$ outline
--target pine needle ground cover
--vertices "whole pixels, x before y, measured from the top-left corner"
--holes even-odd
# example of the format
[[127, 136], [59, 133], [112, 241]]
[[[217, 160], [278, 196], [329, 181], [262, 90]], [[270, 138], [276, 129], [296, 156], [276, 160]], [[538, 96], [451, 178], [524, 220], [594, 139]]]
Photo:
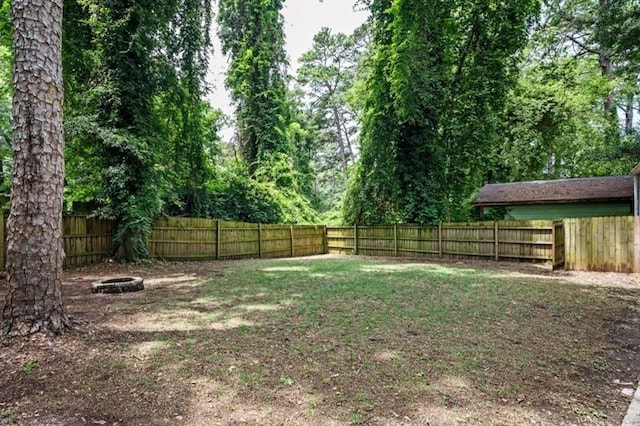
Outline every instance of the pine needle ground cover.
[[[639, 343], [640, 287], [634, 275], [553, 273], [536, 266], [485, 262], [431, 263], [366, 258], [323, 256], [273, 261], [162, 263], [136, 267], [102, 265], [72, 270], [66, 275], [65, 294], [69, 310], [80, 326], [56, 341], [11, 342], [0, 345], [0, 420], [22, 424], [199, 425], [232, 424], [388, 424], [392, 425], [435, 424], [620, 424], [629, 401], [622, 391], [640, 375]], [[100, 275], [136, 274], [145, 277], [145, 291], [115, 296], [90, 293], [90, 282]]]

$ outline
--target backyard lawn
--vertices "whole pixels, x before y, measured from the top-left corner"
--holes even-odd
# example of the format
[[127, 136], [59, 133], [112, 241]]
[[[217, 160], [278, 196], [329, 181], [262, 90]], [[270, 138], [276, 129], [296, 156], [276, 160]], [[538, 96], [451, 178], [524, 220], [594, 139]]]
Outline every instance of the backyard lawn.
[[[435, 262], [356, 257], [320, 256], [285, 260], [216, 262], [158, 263], [136, 266], [104, 264], [67, 271], [65, 278], [64, 299], [78, 326], [60, 339], [0, 343], [0, 424], [49, 425], [192, 425], [265, 424], [317, 425], [368, 424], [390, 425], [521, 424], [620, 424], [630, 400], [623, 392], [640, 376], [640, 284], [634, 275], [553, 273], [539, 266], [485, 262]], [[145, 277], [145, 291], [120, 295], [92, 294], [89, 285], [94, 279], [131, 273]]]

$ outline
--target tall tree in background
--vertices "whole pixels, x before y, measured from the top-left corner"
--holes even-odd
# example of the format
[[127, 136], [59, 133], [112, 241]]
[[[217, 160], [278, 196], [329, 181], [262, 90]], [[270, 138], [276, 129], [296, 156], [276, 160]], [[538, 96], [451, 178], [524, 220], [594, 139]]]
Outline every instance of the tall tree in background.
[[344, 206], [346, 223], [388, 223], [400, 221], [398, 210], [398, 204], [401, 191], [397, 177], [398, 166], [396, 149], [397, 123], [393, 101], [391, 83], [389, 78], [393, 33], [391, 28], [394, 18], [391, 8], [393, 0], [372, 0], [364, 2], [371, 11], [371, 24], [373, 51], [365, 66], [370, 68], [363, 93], [366, 93], [361, 118], [361, 156], [355, 172], [354, 182], [350, 183]]
[[[588, 61], [595, 62], [599, 68], [602, 77], [601, 88], [601, 103], [607, 127], [603, 144], [598, 155], [613, 160], [630, 154], [629, 149], [635, 151], [635, 156], [640, 154], [638, 147], [633, 147], [633, 139], [623, 136], [631, 136], [634, 131], [634, 111], [638, 106], [637, 97], [640, 81], [640, 70], [637, 59], [636, 37], [640, 31], [637, 22], [640, 17], [640, 4], [635, 0], [546, 0], [543, 12], [546, 19], [536, 33], [546, 48], [545, 60], [557, 60], [563, 57], [571, 57], [578, 61]], [[619, 121], [619, 112], [624, 113], [624, 119]], [[601, 172], [605, 172], [606, 167], [601, 167]]]
[[632, 136], [636, 131], [635, 126], [634, 111], [640, 110], [640, 102], [639, 98], [640, 92], [640, 42], [640, 3], [634, 0], [611, 0], [606, 2], [607, 6], [601, 13], [595, 31], [594, 37], [600, 44], [608, 47], [612, 60], [616, 63], [617, 72], [621, 78], [620, 101], [617, 106], [624, 112], [623, 132], [627, 136]]
[[290, 155], [292, 148], [286, 136], [286, 130], [290, 121], [285, 80], [287, 61], [286, 57], [282, 14], [283, 0], [219, 0], [219, 34], [223, 53], [231, 58], [226, 83], [236, 107], [236, 121], [238, 142], [250, 171], [253, 175], [261, 163], [271, 161], [272, 157], [277, 154]]
[[355, 37], [346, 35], [342, 33], [332, 34], [329, 28], [324, 27], [314, 36], [312, 49], [302, 55], [300, 59], [300, 67], [297, 73], [297, 80], [306, 90], [306, 96], [309, 100], [310, 108], [318, 123], [328, 131], [336, 145], [340, 163], [340, 169], [346, 181], [348, 166], [352, 163], [354, 154], [353, 139], [357, 132], [354, 112], [347, 103], [347, 93], [353, 84], [358, 63], [358, 53]]
[[7, 254], [8, 292], [2, 312], [2, 330], [11, 335], [27, 335], [39, 332], [59, 333], [70, 324], [61, 296], [62, 273], [64, 254], [62, 244], [62, 196], [64, 172], [62, 116], [63, 100], [61, 41], [63, 4], [61, 0], [13, 0], [12, 9], [14, 60], [13, 124], [13, 146], [14, 160], [10, 215], [7, 224]]
[[367, 25], [363, 25], [352, 34], [334, 33], [328, 28], [323, 28], [314, 36], [312, 48], [301, 56], [299, 61], [301, 65], [297, 72], [296, 79], [309, 122], [312, 126], [313, 151], [310, 157], [314, 172], [314, 197], [316, 208], [321, 212], [326, 212], [331, 216], [324, 219], [335, 221], [348, 179], [348, 169], [357, 159], [357, 142], [358, 132], [357, 109], [353, 102], [355, 85], [358, 80], [358, 73], [366, 47]]
[[[588, 160], [591, 150], [605, 141], [602, 129], [607, 128], [607, 121], [602, 113], [602, 90], [599, 84], [603, 79], [596, 64], [567, 58], [557, 58], [550, 62], [532, 60], [522, 61], [519, 81], [507, 97], [506, 113], [502, 125], [502, 140], [498, 147], [495, 167], [485, 176], [489, 183], [565, 178], [584, 175], [589, 176], [594, 172]], [[527, 52], [527, 57], [533, 53]]]
[[176, 175], [174, 179], [181, 213], [193, 216], [205, 216], [207, 207], [205, 184], [213, 175], [207, 160], [208, 154], [207, 150], [217, 139], [213, 131], [212, 112], [210, 106], [202, 100], [206, 94], [206, 76], [211, 48], [210, 30], [212, 19], [211, 1], [207, 0], [181, 0], [178, 4], [176, 13], [169, 26], [175, 31], [168, 31], [168, 51], [173, 67], [176, 71], [175, 82], [170, 80], [166, 91], [163, 96], [163, 105], [170, 107], [161, 114], [166, 120], [173, 121], [176, 132], [173, 145], [173, 162], [170, 168]]
[[235, 107], [236, 137], [243, 159], [243, 167], [247, 172], [249, 180], [272, 187], [272, 192], [278, 200], [283, 220], [289, 222], [298, 220], [315, 221], [315, 214], [305, 193], [308, 193], [308, 159], [305, 154], [309, 139], [305, 123], [297, 116], [296, 106], [290, 98], [286, 83], [287, 61], [284, 38], [282, 10], [284, 0], [220, 0], [218, 19], [222, 52], [229, 57], [230, 63], [226, 81]]
[[497, 2], [492, 0], [460, 1], [425, 0], [419, 1], [396, 0], [392, 1], [375, 0], [369, 3], [374, 21], [374, 39], [376, 51], [367, 87], [369, 93], [363, 118], [361, 163], [351, 191], [346, 212], [348, 221], [371, 223], [395, 221], [434, 223], [443, 220], [465, 219], [469, 199], [481, 182], [492, 161], [498, 138], [497, 134], [507, 92], [515, 80], [515, 53], [525, 44], [527, 23], [537, 8], [536, 0]]
[[640, 68], [637, 44], [633, 42], [640, 34], [640, 3], [633, 0], [596, 1], [547, 0], [544, 4], [541, 15], [521, 62], [518, 84], [508, 97], [506, 119], [503, 123], [503, 141], [497, 155], [501, 160], [487, 177], [489, 182], [622, 174], [626, 174], [640, 158], [640, 138], [636, 135], [637, 123], [633, 113], [640, 107], [638, 99]]
[[603, 109], [615, 122], [616, 110], [616, 105], [612, 79], [614, 78], [615, 63], [612, 56], [612, 47], [597, 36], [600, 27], [606, 24], [604, 17], [610, 13], [609, 9], [617, 0], [547, 0], [545, 4], [544, 15], [547, 18], [542, 29], [543, 36], [547, 37], [545, 44], [552, 50], [554, 55], [572, 54], [576, 57], [589, 56], [598, 63], [602, 75], [607, 81], [605, 88], [603, 103]]

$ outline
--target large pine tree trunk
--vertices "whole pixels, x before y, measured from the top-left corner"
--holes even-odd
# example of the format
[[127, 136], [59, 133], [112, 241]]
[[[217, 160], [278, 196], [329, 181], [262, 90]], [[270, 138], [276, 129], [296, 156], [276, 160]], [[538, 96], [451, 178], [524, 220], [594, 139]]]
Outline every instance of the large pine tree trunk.
[[62, 113], [63, 93], [61, 59], [62, 0], [12, 0], [12, 18], [14, 37], [13, 155], [14, 159], [11, 196], [11, 209], [7, 225], [7, 256], [8, 292], [2, 312], [3, 331], [11, 335], [28, 335], [40, 332], [58, 333], [68, 326], [69, 321], [64, 309], [61, 293], [62, 273], [64, 254], [62, 246], [62, 192], [64, 180]]

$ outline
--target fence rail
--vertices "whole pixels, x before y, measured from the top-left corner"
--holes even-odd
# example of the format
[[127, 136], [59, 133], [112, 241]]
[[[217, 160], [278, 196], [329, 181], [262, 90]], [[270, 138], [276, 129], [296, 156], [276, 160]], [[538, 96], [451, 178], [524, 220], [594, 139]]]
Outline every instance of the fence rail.
[[327, 247], [329, 253], [389, 256], [401, 256], [420, 257], [437, 255], [451, 257], [465, 257], [503, 259], [517, 259], [551, 261], [556, 268], [563, 263], [564, 258], [562, 250], [562, 223], [550, 221], [493, 221], [489, 222], [459, 223], [445, 223], [435, 227], [429, 227], [417, 225], [365, 226], [343, 227], [327, 226]]

